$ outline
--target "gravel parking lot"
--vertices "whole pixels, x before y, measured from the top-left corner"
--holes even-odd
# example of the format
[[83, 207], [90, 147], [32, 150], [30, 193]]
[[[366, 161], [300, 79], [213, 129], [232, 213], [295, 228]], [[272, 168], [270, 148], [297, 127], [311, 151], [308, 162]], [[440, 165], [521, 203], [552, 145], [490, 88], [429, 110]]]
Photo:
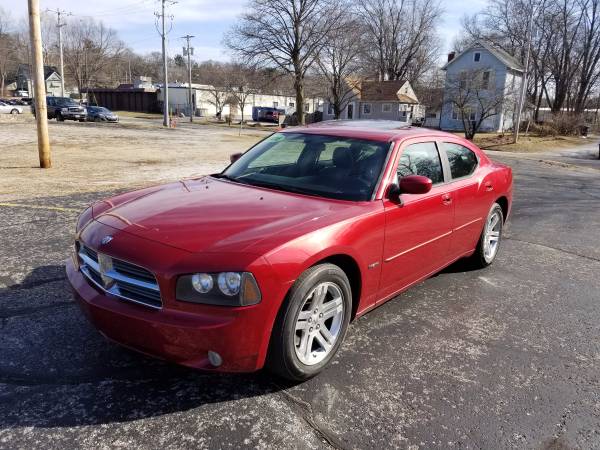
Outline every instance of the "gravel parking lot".
[[593, 145], [576, 154], [492, 156], [511, 165], [516, 175], [514, 212], [496, 263], [486, 270], [472, 271], [459, 262], [354, 322], [339, 355], [323, 374], [300, 385], [287, 384], [264, 373], [241, 375], [204, 374], [141, 356], [105, 341], [86, 321], [71, 298], [64, 271], [78, 211], [91, 201], [125, 188], [219, 170], [226, 164], [228, 155], [260, 139], [265, 133], [201, 126], [162, 130], [152, 123], [132, 119], [117, 126], [73, 123], [51, 124], [55, 169], [43, 172], [32, 167], [36, 165], [35, 131], [31, 123], [0, 124], [0, 334], [0, 448], [227, 448], [248, 447], [271, 448], [529, 448], [552, 449], [600, 448], [600, 251], [598, 228], [600, 224], [600, 166], [584, 155]]

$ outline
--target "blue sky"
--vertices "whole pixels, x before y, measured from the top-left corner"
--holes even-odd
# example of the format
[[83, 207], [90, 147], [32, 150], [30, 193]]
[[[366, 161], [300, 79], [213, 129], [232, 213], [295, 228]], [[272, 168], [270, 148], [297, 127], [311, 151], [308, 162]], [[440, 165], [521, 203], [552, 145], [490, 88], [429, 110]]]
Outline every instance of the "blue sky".
[[[169, 7], [168, 12], [174, 16], [173, 27], [169, 35], [169, 54], [181, 53], [182, 40], [181, 36], [188, 34], [196, 36], [192, 42], [195, 49], [195, 60], [226, 60], [230, 57], [222, 46], [223, 33], [229, 29], [243, 10], [246, 0], [180, 0]], [[101, 20], [107, 25], [117, 30], [121, 39], [137, 52], [160, 51], [160, 39], [156, 31], [154, 13], [160, 6], [159, 0], [108, 0], [89, 2], [78, 0], [40, 0], [41, 9], [54, 9], [59, 8], [73, 14], [72, 19], [90, 16]], [[486, 0], [446, 0], [441, 3], [445, 11], [444, 18], [439, 30], [446, 47], [439, 58], [443, 59], [460, 27], [460, 19], [465, 13], [472, 14], [485, 7]], [[5, 7], [16, 22], [26, 19], [27, 12], [25, 0], [0, 0], [0, 5], [6, 1], [11, 4], [10, 8]]]

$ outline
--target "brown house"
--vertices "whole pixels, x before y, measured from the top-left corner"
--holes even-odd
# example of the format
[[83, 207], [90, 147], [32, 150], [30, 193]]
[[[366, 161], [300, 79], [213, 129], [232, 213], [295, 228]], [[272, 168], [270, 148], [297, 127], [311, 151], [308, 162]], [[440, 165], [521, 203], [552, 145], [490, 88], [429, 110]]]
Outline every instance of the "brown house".
[[[340, 118], [345, 119], [362, 119], [395, 120], [409, 124], [415, 119], [422, 116], [420, 104], [413, 89], [407, 80], [391, 80], [387, 81], [363, 81], [356, 83], [348, 84], [349, 88], [353, 93]], [[323, 115], [324, 120], [330, 120], [334, 118], [333, 105], [326, 100]]]

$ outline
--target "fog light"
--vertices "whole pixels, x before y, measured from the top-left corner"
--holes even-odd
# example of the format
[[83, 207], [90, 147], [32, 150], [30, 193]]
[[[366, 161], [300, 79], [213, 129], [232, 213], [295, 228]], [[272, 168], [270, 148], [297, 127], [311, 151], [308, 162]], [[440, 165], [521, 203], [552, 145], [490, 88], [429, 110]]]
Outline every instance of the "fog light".
[[222, 357], [216, 352], [212, 351], [208, 351], [208, 357], [209, 361], [213, 366], [218, 367], [222, 364]]

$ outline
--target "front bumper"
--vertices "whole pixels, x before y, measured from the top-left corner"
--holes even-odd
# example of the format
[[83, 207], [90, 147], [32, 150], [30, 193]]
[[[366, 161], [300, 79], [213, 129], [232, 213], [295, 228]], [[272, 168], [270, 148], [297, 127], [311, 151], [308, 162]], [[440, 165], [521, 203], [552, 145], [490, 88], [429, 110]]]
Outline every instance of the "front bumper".
[[[108, 339], [129, 348], [146, 354], [197, 369], [214, 370], [230, 372], [248, 372], [260, 369], [264, 363], [265, 343], [261, 337], [266, 330], [257, 325], [256, 317], [260, 310], [260, 305], [242, 308], [205, 308], [204, 312], [200, 306], [198, 313], [169, 309], [155, 310], [127, 302], [101, 292], [90, 285], [70, 258], [66, 264], [67, 276], [73, 290], [74, 298], [93, 325]], [[208, 358], [208, 351], [218, 352], [222, 359], [222, 365], [216, 367], [211, 364]]]

